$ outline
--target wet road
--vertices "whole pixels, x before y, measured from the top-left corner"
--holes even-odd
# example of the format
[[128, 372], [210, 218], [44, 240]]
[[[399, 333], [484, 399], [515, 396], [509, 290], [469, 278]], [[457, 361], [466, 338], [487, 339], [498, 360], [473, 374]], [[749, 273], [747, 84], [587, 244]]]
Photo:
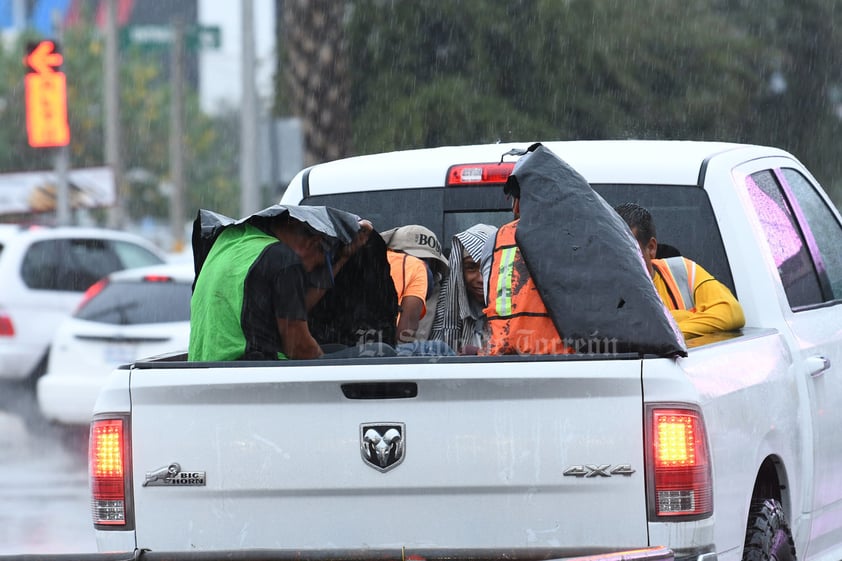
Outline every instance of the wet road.
[[34, 399], [30, 389], [22, 385], [2, 382], [0, 386], [0, 554], [94, 553], [96, 549], [89, 504], [85, 442], [76, 434], [69, 435], [45, 424], [36, 414]]

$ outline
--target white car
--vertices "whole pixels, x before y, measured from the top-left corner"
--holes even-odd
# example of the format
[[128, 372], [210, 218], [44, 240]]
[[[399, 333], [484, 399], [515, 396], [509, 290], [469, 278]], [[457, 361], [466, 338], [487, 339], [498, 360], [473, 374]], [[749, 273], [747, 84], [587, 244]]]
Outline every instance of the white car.
[[0, 225], [0, 380], [36, 380], [44, 371], [48, 349], [57, 325], [74, 311], [86, 289], [105, 275], [118, 270], [162, 263], [166, 261], [166, 254], [156, 246], [137, 235], [109, 229], [73, 227], [24, 227], [16, 225]]
[[194, 275], [192, 263], [177, 263], [115, 272], [90, 288], [75, 313], [60, 325], [51, 345], [46, 374], [37, 381], [37, 400], [42, 416], [48, 420], [63, 425], [88, 425], [100, 389], [116, 366], [133, 362], [137, 359], [175, 351], [186, 351], [189, 339], [190, 315], [189, 309]]

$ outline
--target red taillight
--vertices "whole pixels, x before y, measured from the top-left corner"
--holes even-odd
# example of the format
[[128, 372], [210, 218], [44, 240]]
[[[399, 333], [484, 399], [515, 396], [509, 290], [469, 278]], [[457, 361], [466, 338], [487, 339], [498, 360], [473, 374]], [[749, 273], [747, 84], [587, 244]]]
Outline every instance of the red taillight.
[[84, 293], [76, 309], [76, 312], [80, 311], [90, 300], [98, 294], [106, 287], [108, 283], [107, 279], [104, 278], [89, 287]]
[[126, 525], [126, 450], [125, 425], [123, 419], [102, 419], [91, 422], [89, 448], [89, 464], [91, 484], [93, 519], [95, 525]]
[[651, 457], [648, 462], [652, 473], [651, 478], [650, 512], [656, 517], [684, 516], [703, 517], [712, 514], [712, 485], [710, 464], [705, 427], [700, 412], [694, 409], [674, 408], [651, 408], [650, 413]]
[[172, 282], [174, 281], [173, 277], [165, 275], [154, 275], [150, 274], [143, 277], [143, 281], [148, 282]]
[[500, 163], [464, 164], [451, 166], [448, 171], [447, 180], [447, 186], [482, 185], [500, 185], [505, 183], [514, 168], [515, 162], [502, 162]]
[[2, 314], [0, 317], [0, 336], [8, 336], [10, 337], [15, 335], [15, 331], [13, 323], [11, 319], [8, 315]]

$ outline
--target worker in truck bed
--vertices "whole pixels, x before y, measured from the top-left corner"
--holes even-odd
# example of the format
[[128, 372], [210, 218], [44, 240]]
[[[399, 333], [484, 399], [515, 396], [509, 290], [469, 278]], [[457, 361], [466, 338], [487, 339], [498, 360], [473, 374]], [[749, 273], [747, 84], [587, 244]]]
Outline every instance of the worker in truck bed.
[[435, 234], [423, 225], [409, 224], [381, 233], [388, 245], [387, 256], [390, 266], [391, 276], [398, 296], [400, 311], [397, 322], [397, 338], [396, 351], [399, 356], [446, 356], [456, 354], [445, 342], [428, 340], [430, 333], [442, 278], [447, 274], [449, 265], [447, 259], [441, 254], [441, 246]]
[[310, 333], [307, 320], [309, 311], [332, 284], [332, 279], [355, 251], [364, 245], [372, 229], [371, 223], [363, 219], [351, 243], [342, 244], [286, 213], [272, 217], [228, 226], [216, 238], [197, 277], [191, 302], [191, 326], [188, 359], [194, 361], [299, 359], [318, 358], [324, 354], [319, 344]]
[[488, 240], [493, 238], [498, 228], [485, 224], [477, 224], [464, 231], [453, 235], [449, 260], [449, 274], [444, 280], [441, 287], [432, 328], [431, 339], [444, 341], [461, 354], [475, 355], [485, 344], [487, 338], [486, 319], [483, 310], [486, 304], [484, 292], [484, 280], [480, 265], [482, 251]]
[[491, 251], [488, 285], [487, 304], [484, 310], [489, 330], [489, 337], [480, 354], [496, 355], [511, 354], [569, 354], [570, 350], [561, 337], [530, 273], [516, 239], [516, 233], [520, 219], [520, 185], [515, 174], [537, 145], [532, 145], [517, 163], [512, 175], [504, 186], [504, 192], [512, 201], [512, 210], [515, 220], [500, 227], [495, 236], [489, 238], [486, 249]]
[[722, 331], [730, 331], [742, 328], [745, 323], [742, 307], [728, 288], [695, 262], [682, 256], [659, 259], [655, 258], [658, 248], [655, 225], [650, 212], [645, 208], [634, 203], [625, 203], [614, 208], [626, 222], [639, 245], [644, 261], [658, 293], [686, 338]]

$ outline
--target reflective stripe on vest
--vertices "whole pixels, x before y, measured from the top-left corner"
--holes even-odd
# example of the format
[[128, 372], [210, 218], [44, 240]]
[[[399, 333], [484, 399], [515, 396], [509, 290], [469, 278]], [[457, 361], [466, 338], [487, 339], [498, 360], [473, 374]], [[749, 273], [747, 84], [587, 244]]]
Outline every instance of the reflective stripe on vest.
[[513, 295], [512, 290], [512, 280], [515, 260], [518, 251], [516, 247], [504, 247], [501, 251], [500, 263], [497, 276], [498, 281], [497, 292], [495, 300], [495, 307], [496, 315], [501, 316], [508, 316], [512, 314], [512, 299]]
[[694, 263], [679, 256], [662, 259], [653, 259], [652, 263], [656, 268], [664, 280], [667, 287], [670, 292], [676, 300], [677, 309], [694, 311], [695, 307], [694, 293], [695, 279], [696, 272]]

